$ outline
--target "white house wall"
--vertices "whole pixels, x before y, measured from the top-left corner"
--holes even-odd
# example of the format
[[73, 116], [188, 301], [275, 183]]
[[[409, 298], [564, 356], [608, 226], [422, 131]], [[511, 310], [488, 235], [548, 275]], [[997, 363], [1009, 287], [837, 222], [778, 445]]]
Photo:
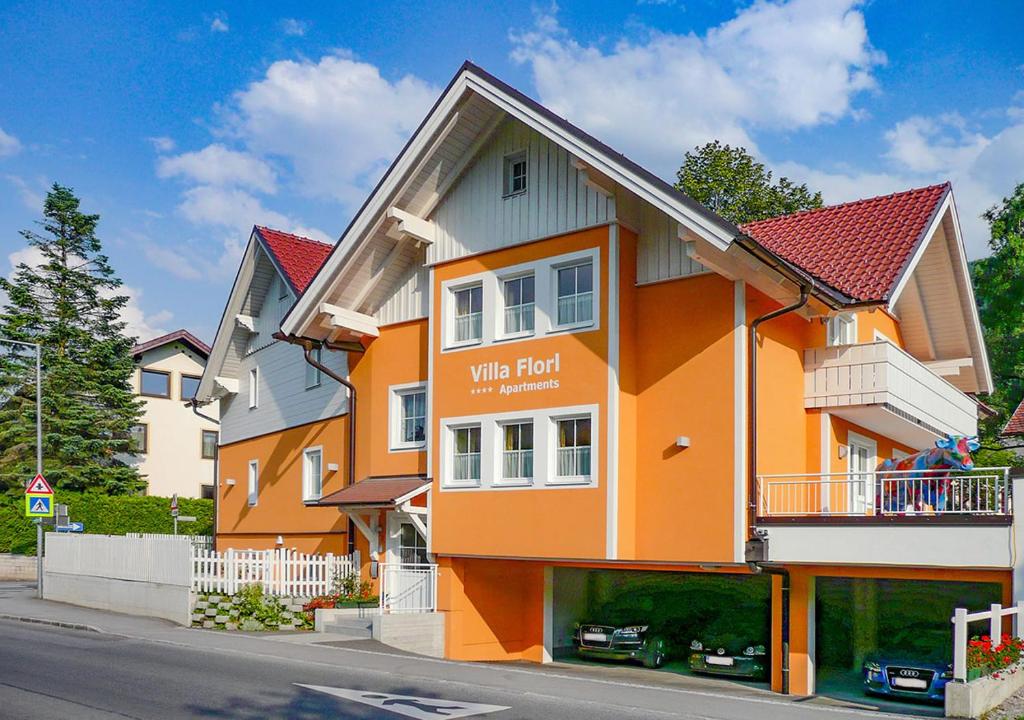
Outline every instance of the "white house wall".
[[[221, 400], [221, 444], [227, 444], [342, 414], [347, 408], [346, 394], [342, 385], [324, 375], [319, 386], [306, 390], [306, 364], [301, 347], [277, 341], [241, 359], [239, 371], [239, 392]], [[344, 377], [348, 375], [346, 353], [323, 351], [323, 364]], [[248, 372], [255, 364], [259, 369], [259, 407], [249, 409]]]
[[656, 282], [705, 272], [706, 268], [688, 256], [683, 242], [678, 238], [678, 223], [647, 203], [640, 202], [637, 214], [639, 236], [637, 252], [637, 283], [642, 284]]

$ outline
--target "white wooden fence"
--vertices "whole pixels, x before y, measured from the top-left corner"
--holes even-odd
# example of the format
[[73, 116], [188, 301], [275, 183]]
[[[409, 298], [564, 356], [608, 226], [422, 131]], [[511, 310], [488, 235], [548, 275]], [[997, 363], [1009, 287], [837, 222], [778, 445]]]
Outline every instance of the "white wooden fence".
[[1001, 604], [992, 604], [989, 610], [971, 613], [964, 608], [956, 608], [951, 621], [954, 627], [954, 651], [953, 674], [955, 680], [966, 681], [967, 673], [967, 645], [969, 637], [968, 624], [972, 622], [985, 621], [989, 623], [988, 634], [994, 647], [1001, 643], [1002, 631], [1002, 619], [1007, 616], [1014, 616], [1014, 635], [1018, 638], [1024, 638], [1024, 601], [1018, 601], [1015, 607], [1004, 608]]
[[360, 566], [359, 552], [344, 556], [307, 554], [283, 548], [271, 550], [238, 550], [230, 549], [220, 552], [210, 549], [194, 548], [192, 555], [192, 585], [195, 592], [233, 594], [246, 585], [260, 584], [266, 593], [279, 596], [311, 597], [331, 592], [336, 580], [359, 572]]
[[45, 572], [77, 576], [85, 576], [183, 586], [189, 586], [189, 557], [191, 545], [187, 536], [160, 535], [145, 537], [50, 533], [46, 535]]

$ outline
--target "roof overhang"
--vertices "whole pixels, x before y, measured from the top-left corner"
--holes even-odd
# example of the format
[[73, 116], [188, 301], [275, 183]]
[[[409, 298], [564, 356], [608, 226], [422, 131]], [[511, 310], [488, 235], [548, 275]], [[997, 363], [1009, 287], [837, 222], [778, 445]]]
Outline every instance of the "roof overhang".
[[376, 510], [389, 510], [401, 507], [416, 497], [428, 492], [432, 482], [424, 476], [390, 476], [388, 477], [371, 477], [323, 497], [317, 504], [321, 506], [337, 507], [344, 512], [354, 512]]

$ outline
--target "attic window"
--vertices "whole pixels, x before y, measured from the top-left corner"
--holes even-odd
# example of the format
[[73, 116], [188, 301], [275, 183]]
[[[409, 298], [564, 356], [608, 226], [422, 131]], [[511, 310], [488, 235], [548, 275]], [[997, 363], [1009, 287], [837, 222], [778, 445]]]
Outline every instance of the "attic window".
[[508, 155], [504, 157], [504, 175], [505, 179], [504, 194], [506, 197], [519, 194], [525, 192], [527, 188], [527, 159], [525, 150]]

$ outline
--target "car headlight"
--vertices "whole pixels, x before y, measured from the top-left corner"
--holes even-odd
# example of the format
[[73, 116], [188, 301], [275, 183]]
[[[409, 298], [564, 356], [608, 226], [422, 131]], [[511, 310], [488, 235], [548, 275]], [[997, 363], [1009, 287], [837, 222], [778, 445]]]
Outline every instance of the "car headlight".
[[864, 669], [869, 672], [879, 673], [883, 672], [880, 664], [873, 661], [868, 661], [864, 663]]
[[648, 626], [629, 626], [621, 628], [620, 631], [625, 634], [637, 634], [645, 632], [648, 630]]
[[949, 680], [953, 679], [953, 670], [952, 665], [947, 665], [947, 669], [941, 674], [941, 678], [945, 680]]
[[756, 648], [753, 646], [748, 646], [744, 651], [744, 655], [748, 656], [752, 656], [756, 654]]
[[703, 651], [703, 645], [701, 641], [697, 640], [693, 640], [690, 645], [690, 649], [696, 651]]

